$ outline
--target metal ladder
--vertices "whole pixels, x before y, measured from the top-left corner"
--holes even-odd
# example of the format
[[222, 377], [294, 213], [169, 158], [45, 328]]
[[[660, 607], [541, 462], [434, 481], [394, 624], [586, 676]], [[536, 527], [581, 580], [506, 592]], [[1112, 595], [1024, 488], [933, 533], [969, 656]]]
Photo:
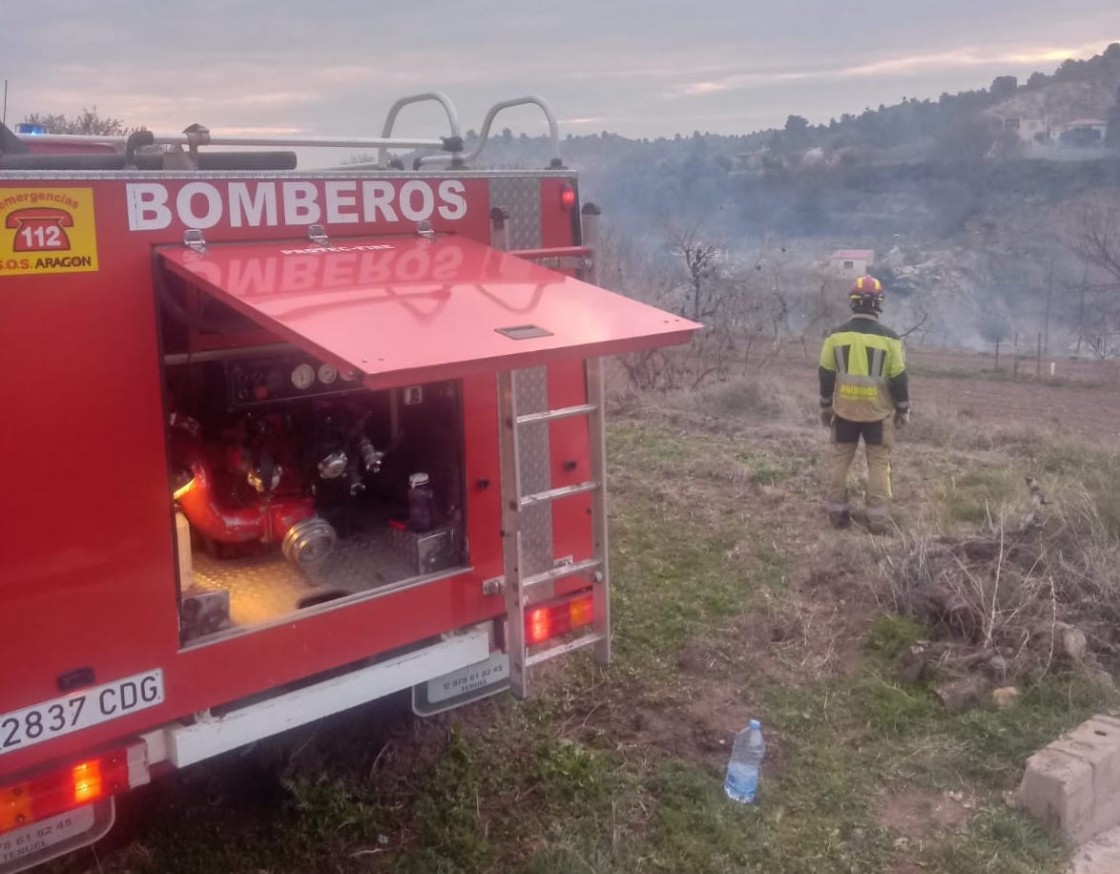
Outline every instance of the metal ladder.
[[[594, 659], [602, 665], [610, 661], [609, 578], [607, 559], [607, 530], [605, 496], [605, 439], [603, 409], [602, 360], [590, 359], [584, 361], [587, 403], [574, 406], [523, 414], [517, 411], [517, 371], [505, 371], [498, 374], [502, 480], [504, 573], [502, 585], [507, 611], [507, 645], [512, 693], [523, 699], [528, 693], [528, 673], [531, 666], [585, 647], [594, 647]], [[588, 424], [591, 478], [583, 482], [528, 494], [522, 492], [520, 433], [525, 426], [572, 417], [586, 417]], [[524, 576], [525, 554], [522, 539], [523, 511], [544, 502], [552, 502], [585, 493], [591, 493], [592, 557], [558, 564], [549, 570]], [[556, 581], [580, 574], [592, 582], [594, 622], [574, 633], [579, 635], [565, 642], [542, 644], [542, 649], [530, 653], [525, 634], [526, 613], [533, 605], [553, 596]]]

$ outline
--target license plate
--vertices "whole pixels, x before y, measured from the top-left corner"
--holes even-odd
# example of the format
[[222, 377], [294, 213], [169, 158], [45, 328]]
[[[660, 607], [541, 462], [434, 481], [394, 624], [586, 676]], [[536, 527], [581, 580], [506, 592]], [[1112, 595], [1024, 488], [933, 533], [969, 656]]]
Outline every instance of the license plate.
[[0, 834], [0, 869], [9, 864], [34, 855], [38, 855], [58, 844], [76, 838], [92, 829], [95, 823], [95, 813], [92, 805], [87, 805], [16, 830]]
[[26, 708], [0, 715], [0, 755], [16, 751], [74, 732], [78, 731], [161, 704], [165, 700], [162, 669], [155, 669], [119, 680], [82, 690]]
[[509, 675], [508, 655], [501, 652], [495, 652], [486, 660], [449, 673], [429, 681], [427, 685], [427, 697], [429, 703], [436, 704], [485, 687], [506, 681]]

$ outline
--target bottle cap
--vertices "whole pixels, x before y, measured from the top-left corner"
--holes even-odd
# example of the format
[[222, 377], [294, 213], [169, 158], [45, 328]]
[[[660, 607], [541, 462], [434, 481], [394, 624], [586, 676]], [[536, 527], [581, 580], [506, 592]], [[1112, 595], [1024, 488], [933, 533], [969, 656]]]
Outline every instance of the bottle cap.
[[761, 727], [759, 720], [752, 719], [749, 723], [749, 728], [753, 730], [759, 730]]
[[428, 484], [430, 480], [429, 475], [424, 472], [418, 472], [410, 474], [409, 478], [409, 484], [410, 488]]

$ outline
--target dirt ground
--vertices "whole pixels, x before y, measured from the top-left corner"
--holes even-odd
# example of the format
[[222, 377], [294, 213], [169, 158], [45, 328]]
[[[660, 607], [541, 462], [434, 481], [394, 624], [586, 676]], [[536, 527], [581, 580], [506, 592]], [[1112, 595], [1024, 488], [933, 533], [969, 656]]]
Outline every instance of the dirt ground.
[[975, 807], [975, 800], [960, 792], [937, 792], [929, 790], [910, 789], [905, 791], [885, 792], [877, 801], [877, 812], [880, 823], [899, 836], [898, 842], [919, 843], [940, 838], [944, 832], [963, 828], [969, 820]]
[[[953, 410], [981, 426], [1016, 424], [1052, 426], [1063, 432], [1093, 441], [1108, 441], [1120, 437], [1120, 365], [1112, 361], [1067, 360], [1042, 358], [1042, 378], [1036, 376], [1036, 362], [1032, 359], [1020, 361], [1017, 378], [1012, 357], [1004, 356], [996, 372], [993, 356], [918, 349], [910, 353], [910, 365], [915, 371], [915, 401], [920, 406], [926, 396], [930, 407]], [[1055, 364], [1055, 377], [1049, 377], [1049, 366]]]

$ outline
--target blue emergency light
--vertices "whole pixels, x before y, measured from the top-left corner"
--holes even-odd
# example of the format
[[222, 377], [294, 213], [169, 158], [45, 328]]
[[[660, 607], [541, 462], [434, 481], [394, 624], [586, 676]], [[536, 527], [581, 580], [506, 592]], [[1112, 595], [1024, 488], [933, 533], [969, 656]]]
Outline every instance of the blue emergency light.
[[39, 124], [34, 124], [24, 122], [26, 123], [17, 123], [15, 128], [16, 134], [24, 134], [41, 135], [46, 134], [46, 130], [44, 126]]

